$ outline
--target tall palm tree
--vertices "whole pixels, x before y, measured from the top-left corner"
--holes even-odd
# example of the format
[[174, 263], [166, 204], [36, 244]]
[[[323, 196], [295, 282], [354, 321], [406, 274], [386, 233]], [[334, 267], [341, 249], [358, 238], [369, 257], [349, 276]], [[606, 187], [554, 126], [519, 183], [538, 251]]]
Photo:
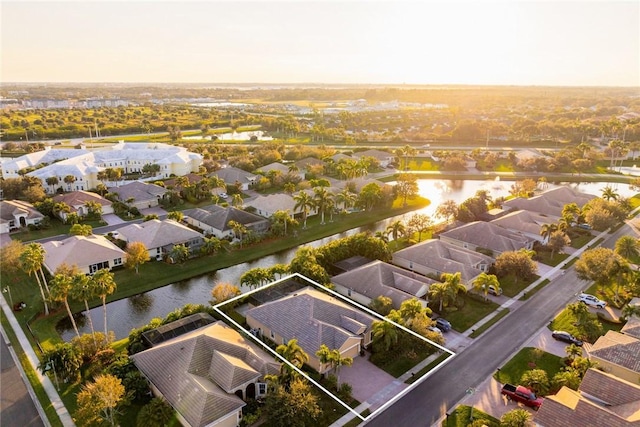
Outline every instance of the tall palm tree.
[[[305, 363], [309, 362], [309, 357], [305, 351], [298, 344], [297, 339], [291, 339], [285, 344], [281, 344], [276, 347], [276, 352], [298, 369], [301, 369]], [[288, 364], [282, 364], [281, 369], [281, 375], [286, 378], [291, 376], [293, 371]]]
[[242, 197], [241, 195], [236, 193], [237, 194], [233, 194], [232, 198], [231, 203], [232, 206], [237, 208], [243, 205], [244, 202]]
[[294, 211], [299, 210], [303, 213], [303, 228], [307, 228], [307, 217], [310, 209], [315, 207], [315, 202], [308, 193], [304, 191], [300, 191], [298, 194], [293, 197], [296, 203], [294, 206]]
[[90, 278], [86, 275], [82, 273], [77, 273], [72, 278], [72, 282], [70, 292], [71, 297], [76, 300], [83, 301], [85, 306], [86, 314], [95, 344], [96, 344], [95, 332], [88, 304], [88, 300], [91, 300], [97, 296], [95, 290], [91, 285], [92, 285]]
[[51, 187], [51, 191], [52, 193], [55, 192], [54, 187], [59, 183], [59, 179], [55, 176], [51, 176], [51, 177], [46, 178], [46, 183]]
[[339, 192], [335, 197], [336, 203], [341, 204], [345, 210], [352, 206], [355, 202], [357, 198], [356, 194], [351, 192], [348, 188], [345, 188]]
[[553, 232], [558, 230], [558, 225], [554, 223], [550, 223], [546, 224], [543, 224], [540, 229], [540, 234], [543, 238], [544, 242], [548, 242], [549, 238]]
[[439, 311], [441, 314], [445, 300], [447, 300], [448, 292], [446, 286], [442, 283], [433, 283], [429, 288], [428, 292], [428, 296], [429, 300], [438, 301], [439, 305]]
[[638, 257], [640, 253], [640, 243], [638, 239], [633, 237], [629, 235], [625, 235], [618, 239], [615, 244], [615, 252], [619, 255], [623, 257], [628, 260]]
[[335, 372], [338, 385], [339, 383], [339, 373], [342, 366], [351, 366], [353, 363], [353, 357], [343, 356], [338, 349], [334, 349], [331, 351], [330, 362]]
[[200, 252], [204, 255], [211, 255], [216, 253], [222, 249], [222, 242], [219, 238], [215, 237], [210, 237], [208, 238], [204, 238], [203, 244], [200, 248]]
[[483, 272], [475, 278], [473, 282], [473, 287], [476, 291], [480, 291], [484, 293], [485, 300], [487, 299], [487, 295], [489, 290], [489, 287], [492, 286], [499, 292], [500, 286], [499, 282], [496, 276], [492, 274], [488, 274]]
[[232, 229], [235, 236], [239, 238], [240, 242], [241, 247], [242, 246], [242, 242], [243, 234], [246, 233], [247, 229], [244, 225], [236, 221], [231, 220], [233, 221], [229, 221], [227, 225]]
[[71, 191], [71, 185], [78, 179], [74, 176], [72, 175], [68, 175], [64, 177], [63, 180], [67, 185], [67, 191]]
[[64, 303], [65, 307], [74, 330], [77, 336], [80, 337], [79, 332], [68, 302], [69, 292], [70, 294], [73, 284], [73, 277], [59, 273], [54, 276], [51, 283], [50, 293], [52, 300]]
[[602, 198], [608, 201], [612, 200], [617, 200], [619, 197], [619, 195], [615, 189], [608, 185], [601, 190], [602, 192]]
[[328, 191], [326, 187], [317, 187], [313, 189], [314, 193], [314, 197], [313, 200], [314, 204], [317, 208], [321, 215], [321, 225], [325, 225], [325, 213], [327, 210], [333, 199], [332, 194]]
[[467, 289], [463, 283], [461, 283], [461, 272], [455, 273], [442, 273], [441, 279], [447, 290], [448, 297], [454, 304], [457, 298], [459, 292], [466, 293]]
[[104, 321], [104, 329], [105, 337], [108, 337], [107, 318], [106, 297], [115, 292], [117, 286], [114, 280], [112, 273], [105, 269], [98, 270], [91, 278], [90, 284], [95, 290], [96, 294], [101, 297], [103, 307]]
[[392, 323], [382, 320], [384, 321], [374, 321], [372, 325], [372, 336], [374, 344], [380, 343], [385, 351], [389, 351], [398, 341], [399, 336], [396, 327]]
[[406, 229], [406, 228], [403, 222], [399, 220], [395, 221], [387, 227], [386, 231], [391, 234], [392, 234], [393, 238], [393, 240], [397, 240], [399, 236], [400, 235], [405, 233]]
[[[38, 284], [44, 306], [45, 315], [49, 314], [47, 299], [39, 274], [42, 270], [42, 266], [44, 262], [44, 251], [41, 245], [37, 243], [31, 243], [24, 248], [20, 256], [20, 262], [22, 270], [26, 272], [29, 276], [34, 275]], [[44, 285], [47, 289], [48, 294], [49, 290], [46, 284], [46, 279]], [[45, 280], [43, 272], [41, 277]]]

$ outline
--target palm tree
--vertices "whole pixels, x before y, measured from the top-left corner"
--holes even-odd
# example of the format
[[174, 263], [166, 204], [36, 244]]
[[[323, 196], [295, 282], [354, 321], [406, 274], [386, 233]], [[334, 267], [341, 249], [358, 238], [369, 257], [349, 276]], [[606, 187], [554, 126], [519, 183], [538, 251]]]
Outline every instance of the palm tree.
[[242, 197], [241, 195], [236, 193], [237, 194], [233, 194], [232, 198], [231, 203], [232, 206], [237, 208], [243, 205], [244, 202]]
[[20, 263], [23, 270], [30, 276], [34, 274], [35, 277], [40, 290], [41, 295], [44, 305], [45, 315], [49, 314], [47, 302], [42, 283], [38, 273], [41, 273], [44, 286], [47, 290], [47, 294], [49, 291], [44, 274], [42, 271], [42, 266], [44, 262], [44, 250], [40, 244], [36, 243], [31, 243], [24, 248], [20, 256]]
[[82, 273], [77, 273], [72, 278], [72, 283], [70, 291], [70, 296], [76, 300], [83, 301], [85, 306], [86, 314], [92, 334], [94, 338], [94, 344], [96, 344], [95, 337], [95, 332], [90, 313], [88, 304], [88, 300], [95, 298], [97, 296], [95, 290], [91, 285], [92, 285], [90, 278], [86, 275]]
[[58, 272], [54, 277], [51, 282], [50, 295], [53, 301], [63, 302], [74, 330], [77, 336], [80, 337], [79, 332], [68, 302], [68, 297], [73, 285], [73, 277]]
[[324, 366], [331, 363], [331, 357], [332, 353], [330, 349], [325, 344], [321, 344], [319, 350], [315, 353], [320, 363], [319, 372], [323, 375], [326, 370]]
[[71, 185], [77, 180], [75, 176], [71, 175], [68, 175], [64, 177], [63, 180], [67, 185], [67, 191], [71, 191]]
[[321, 215], [321, 225], [325, 225], [325, 213], [332, 201], [333, 195], [324, 187], [315, 187], [314, 190], [314, 196], [313, 200], [314, 204], [317, 208]]
[[381, 231], [377, 231], [376, 233], [375, 231], [374, 237], [380, 240], [385, 243], [387, 243], [389, 242], [388, 233], [386, 232]]
[[467, 290], [464, 284], [461, 283], [461, 272], [455, 273], [443, 273], [441, 277], [443, 284], [447, 290], [448, 296], [451, 301], [455, 303], [459, 292], [466, 293]]
[[337, 204], [342, 204], [344, 210], [345, 210], [352, 206], [355, 202], [357, 198], [356, 194], [351, 192], [348, 188], [345, 188], [337, 194], [336, 193], [335, 200]]
[[623, 257], [628, 260], [638, 257], [640, 253], [640, 242], [635, 238], [629, 235], [625, 235], [618, 239], [615, 244], [615, 252], [619, 255]]
[[236, 221], [231, 220], [233, 221], [229, 221], [227, 225], [232, 229], [235, 236], [239, 238], [240, 242], [240, 246], [242, 247], [242, 240], [243, 234], [247, 232], [247, 228], [242, 224]]
[[94, 289], [96, 294], [101, 297], [103, 307], [104, 321], [104, 329], [105, 337], [108, 337], [107, 318], [106, 297], [115, 292], [117, 286], [114, 280], [112, 273], [105, 269], [100, 269], [90, 278], [90, 286]]
[[549, 223], [547, 224], [543, 224], [540, 229], [540, 234], [545, 242], [548, 242], [549, 238], [553, 232], [558, 230], [558, 225], [554, 223]]
[[439, 311], [441, 314], [443, 307], [444, 302], [447, 298], [448, 292], [446, 286], [442, 283], [433, 283], [429, 288], [428, 292], [428, 296], [429, 300], [438, 301], [439, 305]]
[[55, 176], [51, 176], [51, 177], [46, 178], [46, 182], [51, 188], [52, 193], [54, 192], [54, 188], [53, 187], [59, 183], [59, 179]]
[[294, 206], [294, 211], [299, 210], [303, 213], [303, 228], [307, 228], [307, 217], [308, 213], [311, 208], [315, 207], [315, 202], [308, 193], [304, 191], [300, 191], [298, 194], [293, 197], [296, 203]]
[[380, 343], [382, 346], [384, 351], [389, 351], [398, 341], [398, 332], [396, 328], [392, 323], [382, 320], [384, 321], [374, 321], [372, 325], [372, 335], [374, 344]]
[[608, 201], [612, 200], [616, 200], [620, 197], [616, 190], [614, 190], [611, 186], [607, 186], [602, 189], [602, 198]]
[[[297, 339], [291, 339], [285, 344], [281, 344], [276, 347], [276, 352], [298, 369], [301, 369], [305, 363], [309, 362], [309, 357], [305, 351], [298, 344]], [[283, 363], [281, 367], [281, 375], [286, 378], [290, 375], [293, 371], [287, 363]]]
[[339, 383], [339, 373], [342, 366], [351, 366], [353, 363], [353, 358], [346, 356], [344, 358], [338, 349], [332, 349], [330, 357], [330, 362], [335, 372], [338, 385]]
[[204, 255], [211, 255], [216, 253], [222, 249], [222, 243], [220, 239], [215, 237], [208, 238], [204, 238], [203, 244], [200, 248], [200, 252]]
[[490, 285], [493, 286], [497, 292], [499, 292], [500, 286], [499, 282], [496, 276], [492, 274], [488, 274], [483, 272], [475, 278], [473, 282], [473, 288], [477, 291], [482, 291], [486, 301]]
[[403, 222], [399, 220], [397, 220], [388, 226], [386, 230], [388, 233], [392, 234], [393, 238], [393, 240], [397, 240], [400, 234], [404, 234], [406, 232], [406, 228]]

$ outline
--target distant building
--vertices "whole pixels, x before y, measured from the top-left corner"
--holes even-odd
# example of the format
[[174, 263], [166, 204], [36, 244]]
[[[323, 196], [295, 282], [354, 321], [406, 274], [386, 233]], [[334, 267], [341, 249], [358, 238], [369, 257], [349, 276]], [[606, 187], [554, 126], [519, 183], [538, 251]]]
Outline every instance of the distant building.
[[44, 215], [34, 208], [34, 206], [30, 203], [18, 200], [5, 200], [0, 202], [0, 234], [8, 233], [11, 231], [30, 225], [37, 225], [44, 219]]

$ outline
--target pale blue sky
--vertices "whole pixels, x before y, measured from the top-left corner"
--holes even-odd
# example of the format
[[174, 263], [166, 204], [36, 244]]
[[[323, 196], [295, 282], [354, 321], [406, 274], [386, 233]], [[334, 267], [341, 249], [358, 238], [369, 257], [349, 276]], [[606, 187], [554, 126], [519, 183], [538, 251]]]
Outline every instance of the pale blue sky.
[[492, 2], [486, 1], [319, 1], [140, 1], [38, 2], [1, 0], [1, 81], [6, 82], [265, 82], [468, 84], [640, 86], [640, 1], [571, 1]]

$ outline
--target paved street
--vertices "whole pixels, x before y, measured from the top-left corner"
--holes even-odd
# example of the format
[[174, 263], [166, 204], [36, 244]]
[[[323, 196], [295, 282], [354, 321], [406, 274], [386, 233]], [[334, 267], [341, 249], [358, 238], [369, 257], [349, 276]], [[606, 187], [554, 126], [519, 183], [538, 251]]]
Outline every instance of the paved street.
[[[450, 362], [381, 414], [368, 423], [372, 426], [433, 426], [466, 395], [466, 391], [477, 387], [507, 361], [545, 325], [570, 302], [575, 299], [575, 295], [587, 287], [586, 283], [577, 279], [574, 269], [571, 268], [537, 293], [519, 308], [513, 311], [500, 322], [478, 338]], [[627, 234], [635, 234], [627, 224], [608, 238], [601, 246], [612, 247], [620, 236]]]

